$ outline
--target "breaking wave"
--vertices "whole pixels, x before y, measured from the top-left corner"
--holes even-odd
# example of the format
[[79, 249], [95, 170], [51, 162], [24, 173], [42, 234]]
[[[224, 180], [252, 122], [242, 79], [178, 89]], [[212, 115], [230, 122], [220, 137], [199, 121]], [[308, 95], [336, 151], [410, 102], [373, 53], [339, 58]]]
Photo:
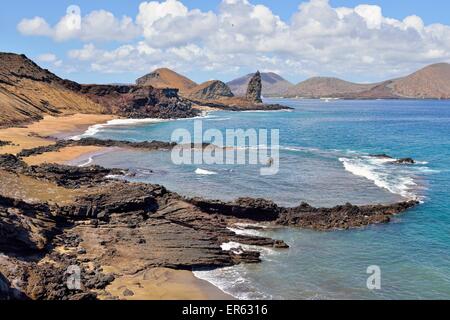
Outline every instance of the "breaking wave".
[[198, 175], [217, 175], [217, 172], [207, 170], [199, 168], [197, 168], [195, 172]]
[[423, 196], [419, 194], [424, 187], [420, 186], [417, 180], [419, 174], [429, 172], [428, 168], [415, 165], [411, 166], [397, 165], [393, 163], [398, 159], [383, 158], [367, 156], [355, 156], [353, 157], [342, 157], [338, 159], [343, 165], [345, 170], [353, 174], [353, 175], [365, 178], [371, 181], [377, 186], [390, 192], [401, 196], [409, 200], [414, 200], [423, 201]]

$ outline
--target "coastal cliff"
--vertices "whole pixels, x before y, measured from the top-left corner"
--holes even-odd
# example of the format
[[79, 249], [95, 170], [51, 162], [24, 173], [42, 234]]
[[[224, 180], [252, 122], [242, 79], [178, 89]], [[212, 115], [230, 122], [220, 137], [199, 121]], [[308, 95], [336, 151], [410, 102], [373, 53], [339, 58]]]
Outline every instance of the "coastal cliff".
[[0, 118], [0, 126], [10, 126], [39, 120], [48, 115], [55, 116], [79, 113], [94, 114], [112, 114], [124, 117], [145, 118], [183, 118], [195, 116], [198, 112], [193, 110], [190, 102], [179, 97], [177, 89], [165, 88], [155, 88], [151, 86], [115, 85], [82, 85], [72, 81], [62, 79], [49, 71], [41, 68], [25, 56], [9, 53], [0, 53], [0, 105], [1, 109]]
[[55, 116], [60, 115], [78, 113], [89, 113], [98, 114], [106, 112], [105, 108], [101, 105], [96, 103], [80, 93], [75, 92], [66, 87], [63, 80], [47, 70], [42, 69], [24, 55], [20, 55], [8, 53], [0, 53], [0, 126], [10, 126], [22, 123], [39, 120], [46, 115], [51, 115]]

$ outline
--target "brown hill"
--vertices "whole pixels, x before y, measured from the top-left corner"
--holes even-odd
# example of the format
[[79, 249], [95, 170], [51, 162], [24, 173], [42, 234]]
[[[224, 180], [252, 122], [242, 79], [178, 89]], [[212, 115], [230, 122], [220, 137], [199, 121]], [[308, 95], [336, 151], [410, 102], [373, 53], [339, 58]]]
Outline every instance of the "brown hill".
[[[291, 83], [275, 73], [271, 72], [267, 73], [261, 73], [262, 83], [262, 95], [266, 97], [275, 96], [282, 96], [286, 95], [287, 91], [292, 85]], [[229, 82], [227, 84], [236, 96], [245, 96], [247, 91], [248, 85], [251, 79], [254, 75], [256, 74], [252, 73]]]
[[350, 94], [360, 93], [371, 89], [376, 85], [370, 84], [359, 84], [345, 81], [337, 78], [325, 77], [314, 77], [300, 83], [290, 88], [285, 96], [294, 97], [312, 98], [333, 97], [338, 97]]
[[450, 99], [450, 64], [445, 63], [441, 63], [428, 66], [404, 78], [399, 79], [395, 81], [392, 86], [393, 92], [400, 97], [415, 98], [423, 98], [428, 99], [432, 98], [443, 99]]
[[385, 81], [380, 83], [370, 84], [359, 84], [345, 81], [340, 79], [319, 77], [306, 80], [291, 88], [285, 96], [290, 97], [319, 98], [331, 97], [349, 99], [443, 99], [450, 99], [450, 64], [443, 63], [428, 66], [412, 74], [405, 77]]
[[212, 80], [203, 83], [189, 90], [185, 94], [186, 96], [193, 99], [208, 100], [212, 100], [219, 99], [225, 97], [229, 98], [234, 96], [232, 92], [228, 86], [224, 82], [216, 80]]
[[169, 88], [173, 88], [178, 89], [182, 92], [186, 92], [193, 88], [197, 86], [197, 84], [188, 78], [173, 71], [167, 68], [162, 68], [154, 71], [136, 80], [136, 84], [140, 86], [151, 86], [162, 89]]
[[8, 53], [0, 53], [0, 126], [7, 126], [19, 123], [41, 119], [44, 115], [55, 115], [79, 113], [100, 113], [105, 112], [105, 108], [86, 97], [65, 87], [65, 81], [55, 75], [47, 70], [42, 69], [24, 55], [20, 55]]

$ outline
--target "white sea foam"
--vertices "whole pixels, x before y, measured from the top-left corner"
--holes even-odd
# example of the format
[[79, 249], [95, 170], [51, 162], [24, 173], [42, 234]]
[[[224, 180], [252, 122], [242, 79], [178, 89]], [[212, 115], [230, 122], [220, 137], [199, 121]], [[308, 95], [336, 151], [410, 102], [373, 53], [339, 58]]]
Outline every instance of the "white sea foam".
[[207, 170], [199, 168], [197, 168], [195, 172], [198, 175], [217, 175], [217, 172]]
[[69, 139], [74, 140], [80, 140], [83, 138], [93, 136], [97, 134], [104, 129], [108, 127], [117, 126], [129, 126], [139, 124], [156, 123], [165, 122], [170, 120], [151, 118], [147, 118], [145, 119], [117, 119], [111, 120], [103, 124], [98, 124], [90, 126], [83, 134], [74, 136]]
[[237, 299], [242, 300], [269, 300], [274, 299], [274, 297], [264, 292], [266, 290], [258, 288], [255, 283], [250, 280], [246, 275], [247, 271], [243, 265], [239, 265], [237, 266], [229, 267], [208, 271], [193, 271], [194, 275], [198, 278], [209, 282], [223, 291]]
[[268, 113], [285, 112], [292, 112], [295, 110], [289, 109], [280, 109], [278, 110], [251, 110], [239, 111], [242, 113]]
[[396, 159], [372, 157], [368, 156], [358, 156], [351, 158], [347, 158], [343, 157], [338, 159], [343, 163], [344, 169], [353, 174], [367, 179], [371, 181], [378, 187], [385, 189], [394, 194], [399, 195], [407, 199], [414, 200], [420, 200], [423, 198], [415, 192], [420, 189], [415, 179], [417, 168], [411, 168], [395, 166], [392, 163], [396, 161]]
[[[236, 298], [242, 300], [270, 300], [275, 298], [272, 295], [268, 294], [266, 288], [259, 288], [256, 283], [252, 282], [247, 275], [248, 270], [242, 265], [237, 265], [237, 266], [205, 271], [194, 271], [194, 275], [198, 278], [209, 282], [220, 289], [224, 292], [231, 295]], [[259, 251], [263, 260], [268, 261], [272, 260], [270, 257], [278, 254], [276, 250], [269, 248], [265, 248], [257, 246], [247, 245], [235, 242], [228, 242], [221, 245], [222, 250], [227, 251], [232, 251], [237, 254], [241, 253], [242, 250], [253, 251]]]
[[237, 228], [232, 227], [228, 227], [229, 230], [237, 234], [238, 235], [246, 235], [255, 236], [259, 236], [263, 233], [259, 230], [251, 229], [247, 229], [239, 228], [239, 226], [237, 226]]
[[70, 138], [70, 140], [80, 140], [83, 138], [93, 136], [97, 134], [103, 130], [108, 127], [119, 126], [130, 126], [142, 124], [147, 124], [167, 122], [174, 121], [180, 121], [192, 119], [198, 119], [202, 118], [204, 119], [216, 117], [207, 112], [201, 112], [203, 113], [199, 116], [192, 118], [165, 119], [154, 118], [134, 119], [114, 119], [102, 124], [98, 124], [90, 126], [83, 134], [77, 135]]
[[93, 164], [94, 159], [93, 161], [93, 157], [89, 157], [89, 158], [86, 162], [79, 165], [77, 166], [80, 167], [84, 167], [89, 166], [92, 162]]
[[228, 242], [222, 244], [221, 247], [223, 251], [231, 251], [236, 254], [238, 254], [238, 255], [243, 253], [243, 248], [241, 244], [236, 242]]

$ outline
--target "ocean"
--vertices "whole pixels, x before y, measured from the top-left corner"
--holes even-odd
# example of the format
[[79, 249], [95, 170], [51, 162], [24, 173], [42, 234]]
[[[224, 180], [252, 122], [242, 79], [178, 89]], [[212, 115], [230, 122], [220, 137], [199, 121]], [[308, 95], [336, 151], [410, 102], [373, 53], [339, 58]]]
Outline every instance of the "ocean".
[[[142, 121], [115, 121], [109, 124], [91, 127], [85, 135], [100, 138], [134, 141], [157, 140], [169, 141], [174, 130], [183, 128], [192, 132], [194, 121], [202, 120], [204, 129], [275, 129], [280, 131], [280, 170], [273, 176], [260, 176], [258, 165], [174, 165], [168, 151], [149, 152], [132, 150], [118, 150], [94, 156], [77, 164], [94, 163], [109, 167], [130, 168], [137, 174], [131, 180], [160, 184], [183, 195], [225, 200], [246, 196], [270, 199], [283, 206], [297, 206], [303, 201], [315, 206], [332, 206], [349, 202], [355, 204], [391, 203], [408, 199], [419, 199], [421, 205], [393, 219], [391, 223], [344, 231], [321, 232], [291, 228], [281, 228], [250, 232], [283, 240], [290, 245], [290, 250], [261, 249], [263, 262], [255, 265], [243, 265], [211, 271], [195, 271], [196, 276], [209, 281], [239, 299], [450, 299], [450, 101], [397, 101], [385, 100], [369, 101], [272, 99], [265, 102], [282, 104], [292, 107], [293, 111], [259, 112], [213, 112], [202, 118], [167, 121], [146, 120]], [[367, 286], [369, 266], [378, 266], [380, 271], [381, 289], [369, 290]], [[373, 154], [387, 154], [396, 159], [410, 157], [416, 160], [415, 165], [394, 165], [391, 160], [378, 158]]]

